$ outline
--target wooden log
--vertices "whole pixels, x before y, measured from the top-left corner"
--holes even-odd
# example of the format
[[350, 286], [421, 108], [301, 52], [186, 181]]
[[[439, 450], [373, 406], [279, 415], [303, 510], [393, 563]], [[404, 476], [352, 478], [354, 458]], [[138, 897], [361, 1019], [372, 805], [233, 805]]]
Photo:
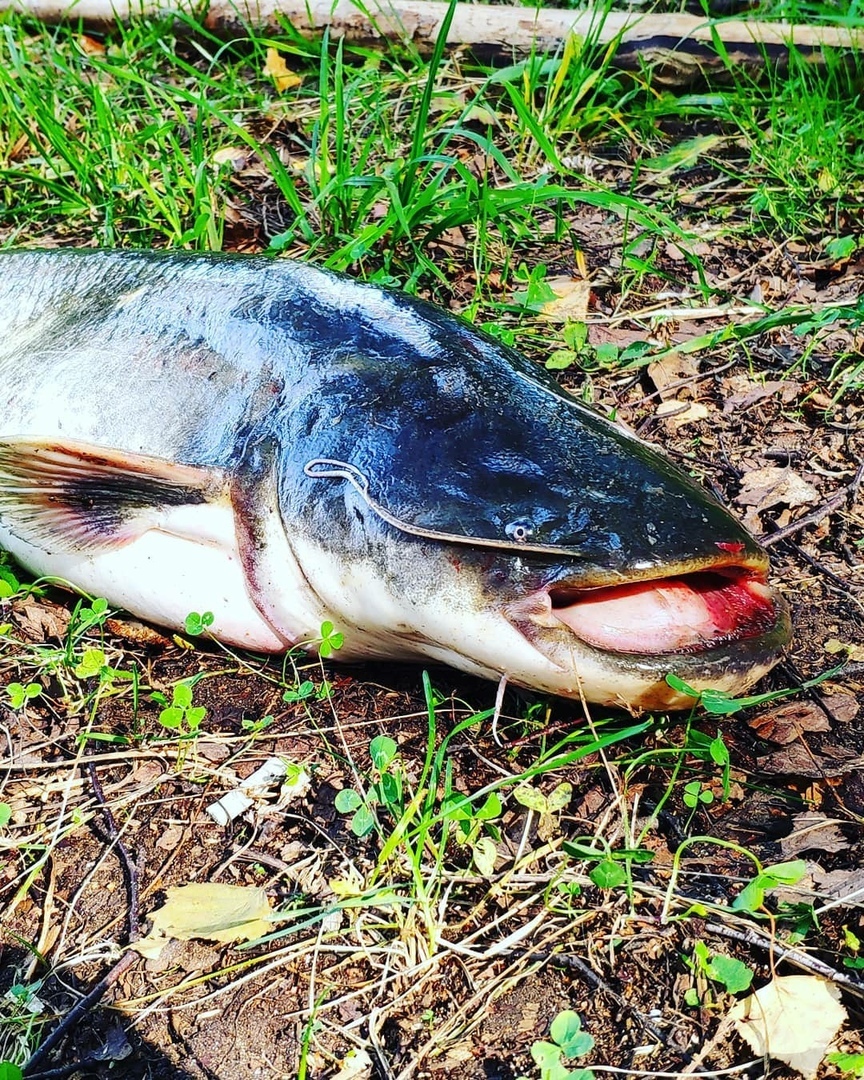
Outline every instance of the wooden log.
[[[762, 62], [764, 57], [782, 57], [792, 45], [807, 54], [826, 47], [859, 50], [864, 46], [864, 30], [838, 26], [819, 26], [739, 19], [714, 20], [694, 15], [621, 12], [596, 13], [459, 2], [447, 38], [448, 46], [466, 46], [476, 50], [523, 53], [556, 49], [572, 33], [604, 45], [617, 42], [617, 62], [626, 67], [636, 67], [645, 60], [669, 67], [672, 81], [683, 72], [683, 79], [727, 67], [711, 46], [716, 34], [734, 62]], [[448, 8], [444, 0], [399, 0], [391, 5], [384, 0], [370, 0], [361, 7], [350, 0], [213, 0], [199, 5], [185, 0], [0, 0], [0, 10], [25, 12], [45, 21], [80, 20], [89, 28], [102, 29], [137, 16], [163, 17], [186, 12], [211, 31], [235, 33], [248, 26], [267, 33], [278, 33], [281, 21], [288, 20], [302, 35], [315, 36], [328, 27], [333, 38], [344, 37], [353, 44], [374, 45], [385, 39], [408, 41], [426, 52], [434, 45]]]

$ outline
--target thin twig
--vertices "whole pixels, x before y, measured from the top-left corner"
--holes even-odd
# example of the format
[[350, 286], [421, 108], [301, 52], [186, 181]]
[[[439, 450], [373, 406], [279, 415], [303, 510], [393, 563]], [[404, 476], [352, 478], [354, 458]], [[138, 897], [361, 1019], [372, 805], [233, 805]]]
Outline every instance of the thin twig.
[[139, 959], [137, 952], [128, 951], [120, 959], [93, 988], [89, 993], [79, 1000], [54, 1029], [30, 1058], [24, 1067], [23, 1075], [31, 1080], [37, 1073], [37, 1067], [44, 1063], [55, 1048], [85, 1015], [93, 1009], [112, 985], [118, 981], [121, 975]]
[[777, 961], [783, 961], [818, 975], [845, 988], [858, 997], [864, 999], [864, 984], [834, 968], [818, 958], [795, 948], [789, 948], [782, 946], [774, 939], [751, 928], [738, 929], [719, 923], [710, 922], [705, 925], [706, 932], [714, 933], [743, 943], [761, 948], [774, 954]]
[[642, 405], [664, 394], [706, 379], [726, 371], [739, 362], [737, 357], [732, 360], [711, 369], [673, 382], [644, 396], [634, 403], [634, 408]]
[[32, 1074], [26, 1074], [29, 1080], [61, 1080], [78, 1072], [82, 1072], [86, 1070], [95, 1069], [100, 1065], [106, 1065], [105, 1059], [98, 1056], [92, 1056], [65, 1065]]
[[91, 762], [87, 766], [87, 773], [102, 814], [110, 841], [115, 845], [123, 865], [129, 897], [128, 932], [128, 943], [134, 942], [140, 935], [139, 894], [138, 864], [133, 861], [121, 838], [112, 814], [107, 804], [97, 772], [95, 763]]
[[832, 581], [840, 590], [853, 597], [862, 588], [861, 584], [849, 582], [829, 568], [822, 562], [814, 556], [810, 554], [799, 544], [791, 542], [791, 546], [797, 555], [814, 569]]

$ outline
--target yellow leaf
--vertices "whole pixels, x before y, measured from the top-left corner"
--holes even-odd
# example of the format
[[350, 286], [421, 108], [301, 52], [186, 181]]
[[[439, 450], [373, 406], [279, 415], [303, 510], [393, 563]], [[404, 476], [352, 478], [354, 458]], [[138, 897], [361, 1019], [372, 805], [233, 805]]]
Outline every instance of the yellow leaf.
[[543, 304], [541, 311], [543, 317], [556, 322], [585, 322], [587, 318], [591, 287], [587, 280], [575, 280], [567, 275], [545, 279], [545, 284], [550, 287], [555, 294], [555, 298]]
[[105, 45], [93, 38], [85, 34], [81, 34], [78, 39], [79, 48], [87, 55], [104, 55], [106, 51]]
[[700, 402], [690, 402], [685, 409], [681, 409], [681, 405], [686, 404], [675, 399], [671, 399], [662, 402], [656, 409], [656, 414], [661, 417], [668, 416], [669, 421], [676, 427], [706, 419], [709, 414], [708, 408]]
[[828, 1049], [848, 1015], [839, 1000], [840, 994], [836, 986], [815, 976], [797, 975], [776, 978], [745, 999], [737, 1002], [729, 1014], [739, 1034], [759, 1056], [766, 1056], [784, 1062], [808, 1080], [815, 1075]]
[[282, 55], [276, 48], [268, 47], [266, 54], [266, 60], [263, 70], [263, 74], [272, 77], [277, 91], [281, 93], [302, 84], [302, 77], [291, 71], [288, 67]]
[[243, 169], [248, 161], [249, 151], [241, 147], [224, 147], [215, 151], [211, 156], [211, 160], [214, 165], [230, 165], [235, 171], [239, 171]]
[[226, 943], [242, 940], [252, 940], [269, 933], [273, 925], [267, 918], [271, 909], [266, 893], [262, 888], [236, 886], [214, 883], [193, 883], [168, 889], [166, 903], [151, 915], [152, 927], [148, 936], [134, 943], [133, 948], [147, 958], [156, 958], [169, 939], [190, 940], [195, 938]]
[[864, 661], [864, 645], [843, 642], [835, 637], [824, 642], [824, 650], [831, 655], [843, 652], [847, 654], [846, 659], [852, 662], [859, 662]]
[[817, 184], [820, 190], [825, 193], [831, 193], [837, 188], [838, 184], [837, 180], [829, 168], [825, 167], [820, 171], [817, 180]]
[[333, 1076], [332, 1080], [364, 1080], [371, 1075], [373, 1064], [368, 1054], [363, 1048], [358, 1047], [349, 1051], [342, 1061], [339, 1071]]

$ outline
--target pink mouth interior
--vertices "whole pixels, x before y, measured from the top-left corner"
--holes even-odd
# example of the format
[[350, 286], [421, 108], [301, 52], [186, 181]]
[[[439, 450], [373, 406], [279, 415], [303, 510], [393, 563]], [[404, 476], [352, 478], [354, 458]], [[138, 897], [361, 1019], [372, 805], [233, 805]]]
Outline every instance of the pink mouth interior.
[[719, 645], [726, 641], [760, 636], [773, 629], [777, 616], [770, 589], [759, 578], [732, 572], [700, 572], [682, 576], [610, 587], [580, 593], [566, 587], [552, 588], [549, 593], [554, 615], [586, 643], [607, 650], [628, 653], [659, 653], [696, 652]]

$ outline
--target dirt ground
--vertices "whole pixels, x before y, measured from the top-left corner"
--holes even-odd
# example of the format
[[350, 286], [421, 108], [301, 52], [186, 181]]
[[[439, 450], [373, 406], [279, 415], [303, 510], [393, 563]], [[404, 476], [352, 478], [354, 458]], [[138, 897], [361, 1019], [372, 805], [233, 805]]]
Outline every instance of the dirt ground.
[[[350, 907], [252, 950], [199, 940], [171, 943], [158, 959], [136, 958], [39, 1068], [69, 1067], [62, 1075], [243, 1080], [262, 1077], [499, 1078], [540, 1075], [529, 1051], [560, 1011], [572, 1008], [596, 1042], [583, 1064], [654, 1073], [714, 1071], [739, 1066], [743, 1075], [765, 1075], [770, 1068], [723, 1023], [732, 998], [692, 962], [695, 946], [745, 962], [760, 986], [772, 973], [808, 972], [808, 958], [839, 987], [851, 1016], [838, 1048], [859, 1053], [864, 986], [851, 942], [862, 937], [860, 895], [864, 793], [864, 634], [861, 475], [864, 447], [860, 394], [850, 390], [837, 400], [829, 375], [840, 354], [860, 357], [861, 342], [841, 328], [814, 347], [788, 327], [697, 358], [678, 351], [647, 370], [564, 372], [563, 382], [683, 462], [772, 545], [773, 578], [791, 605], [795, 635], [788, 657], [759, 689], [795, 686], [848, 659], [844, 668], [813, 690], [732, 716], [658, 717], [647, 731], [536, 781], [547, 792], [566, 779], [574, 791], [550, 835], [541, 836], [517, 801], [505, 800], [496, 870], [486, 876], [454, 845], [429, 903], [397, 852], [382, 875], [379, 836], [356, 837], [333, 801], [369, 764], [368, 742], [381, 734], [395, 738], [407, 782], [417, 781], [427, 749], [427, 721], [420, 669], [400, 666], [350, 667], [299, 660], [286, 681], [281, 660], [231, 655], [196, 638], [194, 649], [118, 615], [85, 638], [116, 667], [136, 668], [142, 691], [106, 697], [92, 717], [79, 685], [39, 669], [34, 650], [5, 647], [3, 681], [37, 681], [43, 693], [20, 709], [0, 709], [7, 767], [2, 796], [12, 807], [15, 845], [4, 848], [3, 988], [45, 977], [38, 993], [47, 1030], [109, 970], [171, 887], [197, 881], [262, 886], [275, 906], [329, 905], [355, 881], [374, 881], [410, 902]], [[588, 208], [569, 221], [591, 275], [590, 342], [626, 345], [649, 334], [680, 344], [729, 322], [729, 303], [822, 304], [858, 298], [864, 266], [827, 261], [816, 244], [707, 239], [700, 253], [720, 307], [686, 318], [665, 279], [648, 277], [622, 300], [616, 223]], [[497, 726], [476, 725], [454, 736], [448, 754], [456, 787], [471, 792], [535, 763], [550, 743], [587, 724], [578, 703], [540, 699], [508, 689]], [[312, 780], [306, 794], [285, 806], [266, 799], [224, 828], [205, 815], [208, 806], [274, 754], [304, 767]], [[557, 875], [562, 841], [599, 835], [615, 848], [628, 846], [655, 814], [642, 840], [654, 861], [633, 865], [630, 887], [603, 890], [571, 865], [566, 889]], [[52, 589], [2, 603], [10, 639], [41, 648], [66, 641], [74, 598]], [[728, 906], [754, 871], [744, 847], [765, 865], [803, 858], [808, 874], [756, 919]], [[436, 668], [439, 738], [472, 712], [494, 706], [495, 686]], [[208, 710], [197, 740], [166, 738], [152, 694], [196, 673], [195, 702]], [[725, 792], [716, 767], [691, 755], [668, 796], [674, 749], [709, 742], [721, 729], [732, 765]], [[237, 247], [265, 246], [263, 200], [238, 223]], [[284, 702], [284, 688], [306, 679], [332, 682], [330, 698]], [[572, 252], [537, 246], [550, 275], [575, 273]], [[689, 272], [670, 240], [657, 265], [686, 282]], [[683, 781], [696, 778], [714, 798], [693, 808], [683, 802]], [[469, 276], [456, 234], [442, 241], [442, 257]], [[603, 731], [622, 731], [634, 720], [595, 710]], [[597, 175], [621, 184], [623, 166], [597, 159]], [[814, 523], [786, 534], [789, 524], [808, 514]]]

